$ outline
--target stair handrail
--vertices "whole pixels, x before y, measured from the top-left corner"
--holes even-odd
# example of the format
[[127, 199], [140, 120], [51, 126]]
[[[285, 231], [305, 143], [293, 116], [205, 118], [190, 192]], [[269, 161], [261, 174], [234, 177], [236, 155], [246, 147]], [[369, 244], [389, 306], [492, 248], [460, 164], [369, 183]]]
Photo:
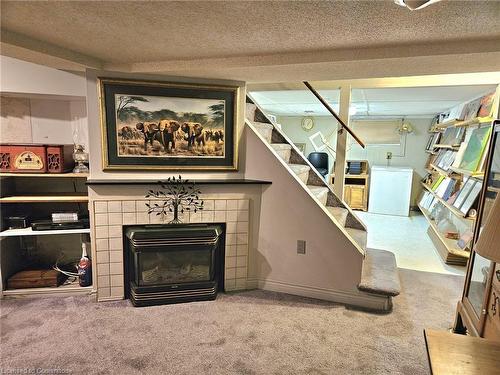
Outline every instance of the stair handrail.
[[362, 148], [365, 148], [365, 144], [344, 122], [335, 111], [327, 102], [312, 86], [309, 82], [305, 81], [302, 81], [305, 85], [316, 97], [323, 105], [333, 116], [341, 125], [343, 129], [345, 129], [356, 141]]

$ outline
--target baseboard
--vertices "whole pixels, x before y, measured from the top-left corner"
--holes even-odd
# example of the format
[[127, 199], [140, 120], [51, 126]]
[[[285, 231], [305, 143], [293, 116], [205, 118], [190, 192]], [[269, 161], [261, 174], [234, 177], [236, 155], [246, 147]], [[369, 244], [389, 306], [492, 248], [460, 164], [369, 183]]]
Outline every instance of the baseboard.
[[259, 280], [255, 278], [250, 278], [248, 279], [247, 280], [247, 289], [257, 289], [259, 286]]
[[257, 288], [265, 290], [279, 292], [306, 297], [330, 301], [346, 305], [359, 307], [364, 309], [382, 312], [388, 312], [392, 310], [392, 298], [387, 296], [379, 296], [359, 291], [353, 292], [342, 291], [308, 286], [293, 284], [285, 282], [271, 280], [257, 279]]

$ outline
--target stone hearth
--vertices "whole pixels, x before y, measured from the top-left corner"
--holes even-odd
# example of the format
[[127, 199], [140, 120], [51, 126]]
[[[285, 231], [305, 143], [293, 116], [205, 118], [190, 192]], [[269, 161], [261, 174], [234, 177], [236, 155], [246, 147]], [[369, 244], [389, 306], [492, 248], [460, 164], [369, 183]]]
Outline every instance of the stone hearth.
[[[150, 200], [113, 200], [94, 200], [90, 206], [91, 214], [94, 265], [95, 269], [97, 296], [97, 301], [116, 300], [124, 298], [124, 279], [123, 226], [137, 224], [142, 225], [167, 223], [173, 218], [169, 215], [164, 217], [148, 214], [146, 204]], [[247, 288], [249, 228], [249, 199], [204, 199], [204, 210], [196, 213], [185, 213], [180, 215], [180, 219], [185, 223], [226, 223], [225, 260], [225, 291], [243, 290]]]

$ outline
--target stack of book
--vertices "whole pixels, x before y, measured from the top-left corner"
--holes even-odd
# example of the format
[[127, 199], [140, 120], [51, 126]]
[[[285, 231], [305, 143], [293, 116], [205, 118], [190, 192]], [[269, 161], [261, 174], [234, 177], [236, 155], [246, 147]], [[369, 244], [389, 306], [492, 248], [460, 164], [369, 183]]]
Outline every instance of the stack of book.
[[348, 173], [351, 174], [358, 175], [362, 173], [362, 165], [361, 161], [348, 161]]
[[430, 163], [435, 166], [445, 171], [449, 171], [448, 170], [453, 163], [455, 159], [456, 153], [456, 151], [451, 150], [441, 149], [436, 156], [431, 159]]
[[77, 212], [58, 212], [56, 213], [52, 213], [52, 222], [56, 223], [67, 222], [74, 222], [78, 221], [79, 217]]
[[468, 178], [464, 183], [461, 188], [448, 203], [452, 204], [456, 208], [460, 210], [465, 216], [472, 207], [478, 198], [480, 194], [482, 187], [482, 182], [473, 178]]

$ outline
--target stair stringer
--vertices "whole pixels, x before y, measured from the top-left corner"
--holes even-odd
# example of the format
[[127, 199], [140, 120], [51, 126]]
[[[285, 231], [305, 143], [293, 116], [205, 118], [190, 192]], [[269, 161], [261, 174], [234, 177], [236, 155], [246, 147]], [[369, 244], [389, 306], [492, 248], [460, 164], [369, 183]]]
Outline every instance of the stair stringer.
[[[347, 209], [349, 213], [348, 218], [349, 227], [357, 229], [361, 229], [367, 232], [367, 227], [344, 200], [336, 196], [329, 184], [326, 183], [323, 178], [315, 168], [303, 154], [299, 150], [290, 138], [280, 129], [276, 125], [266, 114], [265, 112], [256, 102], [251, 96], [251, 94], [247, 94], [247, 99], [249, 99], [253, 102], [248, 104], [252, 104], [257, 108], [253, 112], [253, 117], [256, 114], [263, 117], [261, 118], [268, 121], [266, 122], [273, 126], [273, 138], [277, 133], [281, 139], [291, 146], [292, 152], [298, 162], [300, 160], [301, 164], [308, 165], [311, 169], [309, 174], [315, 176], [311, 179], [315, 182], [310, 184], [316, 184], [317, 181], [321, 181], [323, 186], [328, 188], [330, 192], [329, 195], [334, 197], [334, 199], [342, 203], [342, 208]], [[246, 110], [245, 112], [245, 122], [248, 123], [249, 121], [254, 131], [255, 129], [252, 125], [252, 120], [247, 118]], [[261, 138], [263, 142], [267, 143], [265, 139]], [[334, 220], [337, 224], [336, 220]]]
[[[328, 210], [325, 205], [320, 202], [316, 197], [309, 189], [305, 183], [293, 172], [287, 163], [283, 160], [266, 140], [262, 136], [255, 128], [250, 121], [246, 120], [245, 121], [246, 126], [252, 130], [255, 135], [259, 138], [266, 147], [275, 157], [278, 162], [287, 170], [291, 177], [295, 179], [298, 184], [301, 185], [304, 190], [309, 196], [313, 200], [315, 201], [320, 208], [330, 219], [337, 227], [350, 241], [355, 248], [364, 256], [365, 252], [347, 231], [344, 227]], [[316, 172], [313, 166], [309, 163], [310, 168]], [[342, 208], [347, 208], [347, 204]]]
[[[259, 237], [255, 251], [254, 275], [249, 275], [249, 286], [313, 298], [317, 298], [379, 311], [389, 311], [392, 305], [391, 299], [385, 296], [375, 295], [358, 290], [361, 277], [364, 253], [352, 240], [341, 226], [331, 224], [335, 220], [289, 169], [264, 139], [247, 123], [244, 132], [247, 150], [252, 150], [251, 156], [245, 159], [245, 175], [249, 178], [270, 180], [273, 184], [263, 186], [262, 191], [258, 233]], [[306, 240], [306, 254], [297, 254], [297, 240]]]

